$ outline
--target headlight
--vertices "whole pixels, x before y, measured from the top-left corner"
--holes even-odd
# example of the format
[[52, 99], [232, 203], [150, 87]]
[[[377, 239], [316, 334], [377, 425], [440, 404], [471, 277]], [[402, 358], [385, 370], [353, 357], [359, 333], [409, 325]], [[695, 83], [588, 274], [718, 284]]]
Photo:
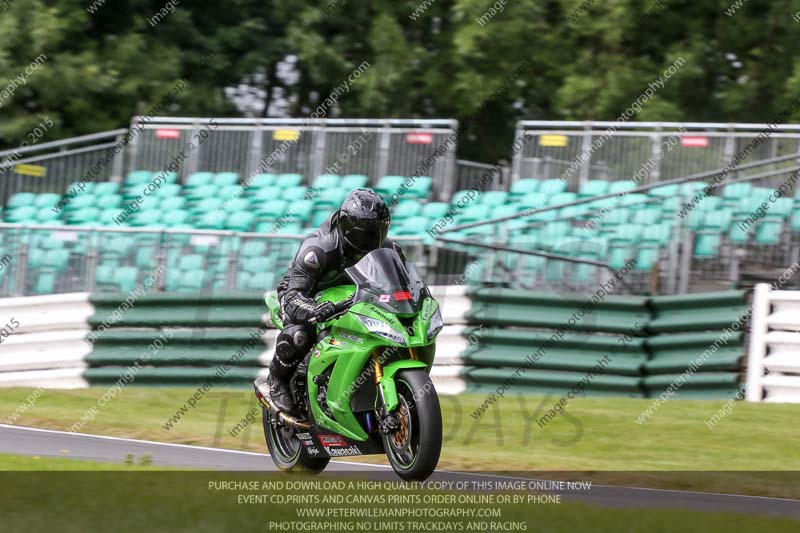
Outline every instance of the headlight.
[[364, 325], [369, 332], [380, 336], [399, 344], [405, 344], [405, 340], [403, 336], [389, 325], [383, 322], [363, 315], [355, 314], [356, 318]]
[[441, 313], [441, 310], [438, 306], [432, 317], [431, 315], [430, 323], [427, 334], [428, 340], [429, 340], [436, 336], [443, 327], [444, 324]]

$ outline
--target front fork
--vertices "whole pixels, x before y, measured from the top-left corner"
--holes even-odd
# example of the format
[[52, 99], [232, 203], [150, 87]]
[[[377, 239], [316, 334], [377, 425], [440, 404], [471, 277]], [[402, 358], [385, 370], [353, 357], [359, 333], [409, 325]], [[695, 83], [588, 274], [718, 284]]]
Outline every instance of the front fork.
[[408, 368], [427, 368], [426, 364], [419, 360], [416, 348], [409, 348], [410, 359], [396, 361], [384, 366], [375, 352], [371, 355], [373, 364], [376, 387], [378, 391], [378, 403], [376, 407], [381, 433], [392, 433], [400, 427], [398, 420], [393, 414], [398, 404], [397, 391], [394, 376], [398, 371]]

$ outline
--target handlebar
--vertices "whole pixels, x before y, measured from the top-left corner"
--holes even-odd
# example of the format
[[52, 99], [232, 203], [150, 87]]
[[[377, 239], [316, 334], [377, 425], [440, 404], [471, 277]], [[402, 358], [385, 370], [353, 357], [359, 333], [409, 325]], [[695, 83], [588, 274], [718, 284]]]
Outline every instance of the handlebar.
[[355, 299], [355, 294], [340, 302], [333, 305], [333, 312], [327, 316], [317, 318], [317, 317], [311, 319], [309, 323], [314, 324], [320, 322], [326, 322], [337, 315], [345, 311], [351, 307]]

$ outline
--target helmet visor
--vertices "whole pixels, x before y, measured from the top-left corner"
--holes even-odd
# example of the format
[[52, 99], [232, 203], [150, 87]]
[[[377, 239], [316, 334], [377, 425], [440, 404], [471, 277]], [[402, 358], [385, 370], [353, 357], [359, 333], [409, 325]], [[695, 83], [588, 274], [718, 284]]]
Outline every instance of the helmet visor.
[[387, 229], [385, 225], [374, 222], [370, 222], [363, 225], [364, 226], [351, 227], [343, 232], [343, 237], [347, 245], [352, 249], [359, 252], [365, 253], [376, 249], [382, 245], [386, 237]]

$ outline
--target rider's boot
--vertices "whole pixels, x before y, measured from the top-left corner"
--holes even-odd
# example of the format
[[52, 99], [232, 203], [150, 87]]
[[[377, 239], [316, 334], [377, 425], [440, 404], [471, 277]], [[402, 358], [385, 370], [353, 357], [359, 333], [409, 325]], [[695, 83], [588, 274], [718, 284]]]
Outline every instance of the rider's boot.
[[295, 414], [294, 404], [288, 380], [283, 380], [270, 373], [267, 379], [267, 383], [269, 387], [271, 405], [278, 411], [294, 416]]

